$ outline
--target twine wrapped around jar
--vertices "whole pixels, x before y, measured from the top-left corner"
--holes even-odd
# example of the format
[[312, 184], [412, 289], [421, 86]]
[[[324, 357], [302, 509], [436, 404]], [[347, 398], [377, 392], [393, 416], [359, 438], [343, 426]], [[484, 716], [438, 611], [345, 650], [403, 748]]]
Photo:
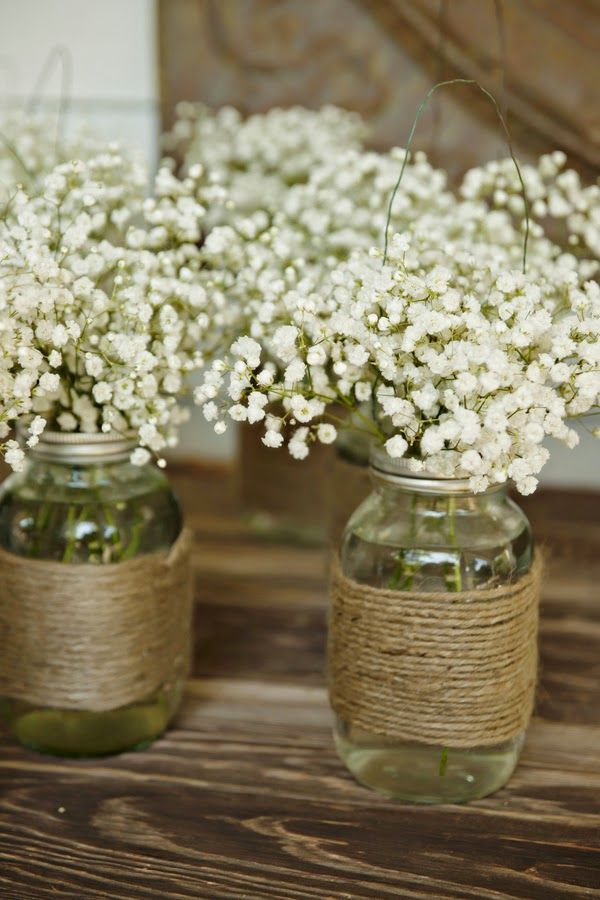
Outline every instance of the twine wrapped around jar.
[[354, 728], [395, 739], [459, 748], [493, 746], [515, 737], [527, 727], [533, 708], [536, 679], [538, 612], [542, 563], [538, 552], [528, 573], [511, 584], [488, 589], [476, 589], [459, 592], [417, 592], [389, 590], [361, 584], [344, 576], [336, 559], [332, 573], [328, 664], [331, 705], [336, 713]]
[[185, 528], [168, 553], [155, 553], [108, 565], [58, 563], [27, 558], [0, 550], [0, 695], [32, 704], [60, 709], [99, 711], [116, 709], [152, 695], [158, 688], [187, 673], [190, 657], [192, 590], [190, 561], [191, 533]]

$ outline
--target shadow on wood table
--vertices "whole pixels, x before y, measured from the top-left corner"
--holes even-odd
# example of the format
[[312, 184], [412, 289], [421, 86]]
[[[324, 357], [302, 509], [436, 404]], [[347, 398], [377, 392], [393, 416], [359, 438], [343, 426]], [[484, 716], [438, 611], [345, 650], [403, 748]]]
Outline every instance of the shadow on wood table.
[[523, 503], [550, 557], [542, 607], [540, 696], [520, 766], [507, 786], [492, 797], [463, 806], [412, 807], [383, 799], [357, 786], [334, 754], [323, 674], [326, 600], [324, 551], [258, 542], [238, 520], [226, 472], [179, 464], [171, 469], [195, 532], [196, 613], [194, 670], [177, 723], [147, 751], [92, 761], [64, 761], [22, 750], [4, 735], [0, 744], [0, 896], [9, 900], [56, 898], [171, 898], [321, 900], [328, 898], [445, 898], [558, 900], [600, 897], [600, 769], [598, 763], [600, 748], [600, 496], [584, 493], [543, 491]]

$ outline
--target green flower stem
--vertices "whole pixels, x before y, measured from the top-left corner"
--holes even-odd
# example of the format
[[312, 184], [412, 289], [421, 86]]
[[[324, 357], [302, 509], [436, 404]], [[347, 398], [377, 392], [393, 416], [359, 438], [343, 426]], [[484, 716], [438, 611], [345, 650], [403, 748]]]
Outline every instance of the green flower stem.
[[77, 538], [76, 540], [75, 526], [77, 522], [76, 506], [70, 505], [68, 509], [65, 530], [67, 540], [64, 552], [63, 553], [62, 562], [67, 563], [71, 562], [73, 556], [76, 548]]
[[[456, 501], [454, 497], [447, 497], [446, 517], [448, 538], [452, 547], [458, 549], [456, 534]], [[446, 580], [451, 591], [459, 593], [462, 589], [462, 578], [460, 560], [460, 555], [456, 556], [451, 567], [450, 577]]]
[[34, 523], [34, 531], [35, 537], [28, 555], [34, 558], [39, 558], [42, 549], [41, 543], [50, 519], [52, 510], [52, 506], [49, 502], [44, 502], [37, 511]]
[[121, 534], [117, 523], [109, 506], [103, 504], [101, 508], [106, 523], [112, 530], [107, 542], [103, 539], [101, 543], [102, 551], [102, 559], [104, 556], [104, 551], [107, 550], [108, 561], [118, 560], [122, 558], [123, 550], [123, 544]]
[[[388, 582], [388, 587], [393, 589], [404, 590], [410, 590], [413, 588], [415, 575], [418, 569], [414, 563], [407, 562], [407, 554], [405, 550], [397, 552], [394, 558], [396, 565], [395, 569]], [[418, 503], [417, 495], [413, 494], [411, 497], [408, 542], [410, 549], [415, 547], [417, 535], [417, 519], [416, 514]]]
[[136, 516], [132, 526], [131, 539], [128, 545], [123, 550], [120, 557], [121, 561], [134, 557], [139, 550], [144, 522], [136, 507]]

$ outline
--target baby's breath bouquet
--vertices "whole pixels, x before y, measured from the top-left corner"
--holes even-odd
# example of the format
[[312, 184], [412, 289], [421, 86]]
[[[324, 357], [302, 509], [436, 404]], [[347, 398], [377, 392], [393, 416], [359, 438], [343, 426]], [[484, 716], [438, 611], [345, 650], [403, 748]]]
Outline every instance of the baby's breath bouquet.
[[[210, 331], [204, 344], [207, 362], [214, 361], [218, 369], [222, 353], [226, 355], [237, 338], [244, 335], [261, 343], [273, 377], [286, 378], [287, 363], [276, 352], [270, 353], [275, 329], [303, 316], [309, 317], [317, 308], [324, 310], [331, 305], [322, 292], [330, 282], [331, 272], [355, 251], [370, 249], [385, 227], [390, 197], [404, 153], [397, 148], [385, 154], [348, 148], [333, 159], [315, 165], [307, 182], [289, 187], [278, 208], [239, 215], [230, 223], [212, 228], [203, 247], [204, 262], [212, 270], [207, 300], [210, 310]], [[394, 199], [390, 213], [393, 228], [404, 228], [428, 215], [434, 222], [445, 216], [454, 199], [447, 188], [445, 172], [433, 168], [421, 152], [406, 167], [403, 189]], [[206, 419], [218, 422], [218, 430], [224, 430], [229, 416], [218, 417], [215, 382], [210, 371], [196, 393], [196, 401], [203, 405]], [[252, 423], [254, 419], [236, 408], [232, 418]], [[312, 363], [325, 355], [324, 346], [311, 352]], [[348, 397], [341, 404], [348, 407]]]
[[290, 187], [307, 181], [316, 166], [329, 161], [344, 149], [361, 149], [368, 129], [359, 114], [333, 106], [325, 106], [317, 110], [310, 110], [304, 107], [276, 108], [244, 118], [240, 112], [231, 106], [213, 110], [203, 104], [178, 103], [176, 120], [172, 130], [163, 139], [164, 150], [182, 160], [184, 170], [200, 163], [227, 187], [232, 209], [247, 213], [262, 209], [272, 210], [280, 207]]
[[[348, 426], [364, 432], [373, 448], [371, 474], [375, 488], [350, 517], [332, 562], [330, 595], [329, 682], [338, 753], [360, 782], [388, 795], [420, 802], [462, 801], [490, 794], [505, 783], [516, 765], [533, 704], [541, 565], [526, 517], [504, 488], [511, 480], [524, 495], [533, 491], [549, 452], [543, 440], [549, 435], [573, 447], [579, 438], [572, 425], [600, 413], [600, 290], [597, 283], [596, 190], [579, 188], [575, 176], [560, 173], [561, 158], [554, 154], [521, 173], [508, 142], [512, 159], [470, 172], [457, 192], [420, 156], [397, 149], [383, 156], [352, 148], [315, 165], [304, 182], [288, 186], [277, 208], [248, 212], [246, 219], [214, 228], [206, 242], [221, 329], [195, 397], [218, 433], [232, 420], [259, 426], [266, 448], [286, 447], [294, 459], [304, 460], [315, 446], [332, 444]], [[568, 251], [546, 229], [546, 219], [565, 219]], [[524, 184], [533, 188], [533, 209]]]
[[[284, 443], [284, 424], [294, 427], [288, 447], [293, 457], [304, 458], [315, 441], [335, 441], [339, 407], [354, 413], [353, 422], [383, 443], [390, 457], [407, 457], [414, 471], [424, 467], [439, 476], [470, 478], [474, 492], [511, 478], [522, 493], [532, 492], [549, 452], [541, 443], [548, 434], [574, 446], [579, 438], [570, 423], [597, 414], [600, 392], [600, 295], [596, 281], [597, 261], [577, 258], [549, 240], [538, 223], [532, 226], [527, 255], [527, 273], [522, 272], [523, 229], [507, 210], [491, 208], [484, 199], [465, 199], [444, 189], [429, 202], [421, 196], [419, 215], [407, 216], [385, 250], [356, 248], [349, 258], [318, 265], [308, 251], [305, 258], [288, 251], [278, 272], [272, 261], [285, 232], [281, 225], [267, 242], [262, 234], [246, 243], [245, 253], [263, 277], [250, 297], [251, 322], [246, 335], [237, 337], [223, 356], [215, 360], [197, 394], [207, 418], [224, 424], [229, 419], [264, 423], [264, 444], [276, 448]], [[274, 417], [268, 404], [277, 398], [285, 413]], [[370, 404], [370, 415], [363, 416], [360, 407]], [[244, 289], [248, 287], [247, 270], [242, 268]]]
[[66, 432], [116, 432], [137, 442], [132, 461], [142, 464], [176, 442], [178, 425], [189, 415], [179, 398], [189, 389], [188, 378], [203, 362], [199, 347], [202, 329], [206, 327], [205, 292], [201, 282], [201, 242], [207, 209], [221, 200], [223, 191], [209, 183], [200, 166], [178, 180], [166, 165], [159, 170], [151, 197], [144, 200], [148, 175], [136, 157], [111, 145], [87, 159], [58, 164], [30, 193], [16, 185], [5, 201], [0, 219], [0, 327], [4, 341], [0, 377], [0, 429], [6, 461], [16, 470], [23, 465], [25, 451], [8, 434], [16, 422], [27, 423], [27, 446], [34, 446], [45, 427]]
[[[3, 482], [0, 494], [0, 618], [0, 705], [9, 728], [22, 743], [57, 755], [99, 755], [143, 746], [163, 732], [179, 704], [187, 671], [191, 630], [190, 543], [178, 501], [162, 471], [164, 450], [177, 442], [178, 425], [189, 415], [183, 401], [190, 388], [190, 376], [203, 365], [200, 343], [207, 326], [205, 272], [202, 250], [209, 215], [223, 202], [223, 191], [196, 165], [179, 179], [168, 164], [162, 164], [148, 194], [147, 170], [130, 151], [100, 142], [81, 159], [62, 161], [26, 180], [8, 172], [0, 212], [0, 449], [15, 472]], [[145, 464], [155, 457], [160, 468]], [[10, 432], [16, 425], [19, 443]]]
[[[4, 201], [18, 183], [31, 193], [39, 191], [46, 176], [57, 166], [75, 159], [84, 160], [98, 155], [108, 148], [106, 142], [85, 125], [64, 133], [64, 124], [59, 117], [12, 108], [0, 117], [0, 200]], [[118, 145], [115, 141], [108, 149], [118, 150]], [[126, 155], [133, 161], [133, 153], [129, 150]]]

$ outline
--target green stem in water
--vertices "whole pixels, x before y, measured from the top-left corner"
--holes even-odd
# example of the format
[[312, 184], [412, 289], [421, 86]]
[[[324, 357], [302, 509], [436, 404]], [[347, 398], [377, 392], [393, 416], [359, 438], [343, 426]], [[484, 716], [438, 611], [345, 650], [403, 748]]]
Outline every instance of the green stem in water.
[[108, 505], [102, 504], [102, 510], [106, 525], [112, 530], [108, 538], [108, 543], [102, 542], [104, 549], [108, 549], [111, 561], [115, 558], [118, 560], [122, 558], [122, 539], [118, 525]]
[[[406, 550], [401, 550], [396, 554], [394, 558], [396, 565], [394, 570], [388, 582], [388, 587], [393, 589], [404, 590], [412, 590], [414, 583], [414, 579], [417, 569], [414, 563], [407, 562], [407, 554]], [[413, 493], [411, 499], [408, 542], [410, 549], [414, 548], [416, 542], [417, 524], [416, 512], [418, 502], [417, 495]]]
[[[447, 523], [448, 537], [451, 546], [458, 550], [458, 546], [456, 536], [456, 501], [454, 497], [448, 497], [447, 502], [446, 519]], [[448, 588], [454, 592], [460, 592], [462, 589], [462, 578], [460, 560], [460, 555], [455, 553], [449, 577], [447, 577]]]
[[138, 513], [133, 523], [131, 533], [131, 539], [128, 545], [124, 549], [121, 555], [121, 560], [129, 559], [135, 556], [139, 549], [141, 541], [141, 536], [144, 523], [142, 518]]
[[71, 561], [75, 551], [77, 539], [75, 531], [75, 527], [77, 520], [75, 507], [71, 504], [68, 509], [65, 530], [67, 540], [64, 552], [63, 553], [62, 562], [67, 563]]
[[40, 557], [42, 548], [41, 545], [44, 538], [52, 510], [51, 506], [48, 502], [44, 502], [38, 509], [35, 517], [34, 528], [35, 537], [28, 555], [35, 558]]

